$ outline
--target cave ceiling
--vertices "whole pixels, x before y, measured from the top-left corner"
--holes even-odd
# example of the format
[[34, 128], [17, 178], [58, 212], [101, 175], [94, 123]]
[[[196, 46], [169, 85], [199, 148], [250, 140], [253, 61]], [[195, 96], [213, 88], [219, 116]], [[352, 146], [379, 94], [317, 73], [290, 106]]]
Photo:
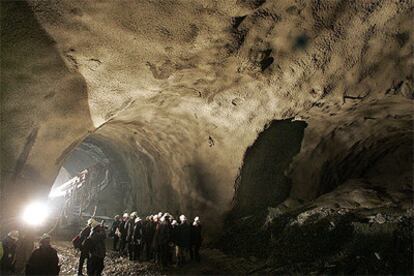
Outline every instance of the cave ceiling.
[[[9, 58], [19, 67], [2, 75], [11, 92], [4, 110], [14, 115], [10, 125], [20, 131], [6, 135], [14, 150], [8, 154], [12, 171], [19, 165], [17, 175], [29, 175], [47, 183], [55, 176], [69, 150], [91, 133], [116, 144], [124, 156], [135, 150], [146, 156], [148, 162], [159, 162], [152, 172], [158, 175], [154, 182], [155, 187], [168, 184], [172, 190], [184, 196], [176, 203], [183, 207], [188, 197], [219, 212], [228, 208], [233, 195], [234, 181], [243, 162], [243, 154], [270, 121], [291, 118], [308, 122], [301, 149], [287, 173], [293, 180], [292, 197], [311, 199], [318, 196], [320, 177], [316, 175], [325, 161], [336, 157], [362, 141], [369, 145], [390, 136], [412, 133], [412, 110], [413, 86], [412, 81], [413, 3], [409, 1], [271, 1], [260, 0], [204, 1], [81, 1], [62, 1], [28, 1], [27, 9], [35, 15], [32, 24], [19, 22], [27, 31], [10, 36], [17, 41], [7, 48], [29, 58]], [[26, 82], [17, 86], [16, 72], [26, 77]], [[33, 94], [26, 99], [22, 96], [29, 88]], [[38, 111], [29, 115], [27, 109], [35, 106]], [[27, 144], [31, 135], [36, 137], [33, 145]], [[60, 139], [56, 138], [60, 131], [67, 132]]]

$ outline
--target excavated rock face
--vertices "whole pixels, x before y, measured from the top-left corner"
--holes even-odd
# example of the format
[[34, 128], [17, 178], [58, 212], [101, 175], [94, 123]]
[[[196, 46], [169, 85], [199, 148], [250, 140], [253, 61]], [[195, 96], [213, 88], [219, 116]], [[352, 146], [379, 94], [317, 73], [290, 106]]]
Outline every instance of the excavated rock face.
[[[277, 185], [266, 199], [267, 206], [296, 206], [315, 199], [352, 179], [370, 179], [387, 191], [396, 190], [406, 198], [412, 190], [412, 123], [413, 81], [412, 77], [413, 1], [267, 1], [263, 0], [203, 1], [67, 1], [2, 2], [2, 76], [2, 211], [16, 206], [15, 198], [33, 197], [34, 192], [42, 192], [51, 186], [60, 166], [71, 150], [93, 131], [91, 139], [97, 139], [115, 151], [130, 182], [135, 207], [145, 212], [171, 210], [221, 221], [221, 216], [231, 209], [236, 177], [246, 175], [242, 169], [253, 165], [252, 173], [261, 173], [253, 167], [257, 157], [263, 168], [274, 167], [278, 172], [271, 172], [260, 181]], [[253, 143], [271, 120], [302, 120], [303, 129], [290, 134], [295, 145], [284, 158], [274, 155], [263, 161], [259, 156], [267, 150]], [[248, 174], [239, 181], [239, 191], [254, 191], [257, 178]], [[283, 132], [274, 131], [266, 140], [276, 150], [280, 150]], [[249, 210], [249, 197], [244, 195], [244, 210]], [[261, 199], [259, 193], [250, 199]], [[250, 159], [250, 152], [258, 156]]]

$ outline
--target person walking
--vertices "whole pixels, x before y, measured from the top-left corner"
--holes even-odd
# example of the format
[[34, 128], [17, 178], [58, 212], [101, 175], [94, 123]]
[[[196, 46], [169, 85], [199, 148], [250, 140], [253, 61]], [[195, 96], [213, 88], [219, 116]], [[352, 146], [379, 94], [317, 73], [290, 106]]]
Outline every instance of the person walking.
[[100, 225], [95, 221], [92, 225], [91, 233], [87, 240], [89, 240], [90, 249], [89, 252], [89, 256], [87, 266], [88, 275], [98, 276], [102, 275], [104, 267], [104, 259], [106, 255], [106, 249], [105, 242], [106, 236], [104, 224], [103, 220]]
[[26, 275], [59, 275], [60, 269], [59, 262], [59, 258], [56, 250], [52, 247], [50, 243], [51, 239], [48, 234], [44, 234], [39, 241], [39, 247], [33, 251], [30, 257], [26, 266]]
[[92, 224], [96, 224], [96, 221], [92, 218], [90, 218], [87, 223], [87, 225], [83, 228], [78, 236], [77, 243], [76, 247], [80, 250], [80, 254], [78, 268], [78, 275], [83, 275], [83, 269], [85, 261], [86, 260], [88, 259], [90, 246], [88, 245], [89, 241], [87, 240], [90, 235], [92, 227]]

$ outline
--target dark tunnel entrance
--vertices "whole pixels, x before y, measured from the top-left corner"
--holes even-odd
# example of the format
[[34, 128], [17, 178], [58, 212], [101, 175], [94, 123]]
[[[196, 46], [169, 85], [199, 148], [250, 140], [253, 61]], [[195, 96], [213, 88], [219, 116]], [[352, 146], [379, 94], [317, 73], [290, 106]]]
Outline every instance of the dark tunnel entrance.
[[49, 194], [49, 200], [54, 207], [55, 211], [55, 215], [59, 218], [59, 227], [64, 228], [72, 226], [76, 227], [86, 218], [93, 216], [109, 219], [115, 215], [122, 213], [126, 208], [125, 206], [128, 199], [124, 196], [130, 194], [126, 192], [130, 182], [127, 170], [115, 149], [111, 145], [96, 137], [91, 136], [87, 138], [70, 153], [64, 161], [62, 166]]
[[276, 120], [271, 122], [268, 126], [258, 137], [254, 144], [248, 148], [245, 153], [243, 165], [236, 181], [233, 213], [236, 217], [250, 215], [267, 208], [276, 206], [289, 196], [291, 185], [290, 179], [286, 177], [284, 173], [291, 162], [293, 157], [300, 151], [302, 141], [307, 123], [303, 121], [294, 121], [288, 119], [286, 120]]

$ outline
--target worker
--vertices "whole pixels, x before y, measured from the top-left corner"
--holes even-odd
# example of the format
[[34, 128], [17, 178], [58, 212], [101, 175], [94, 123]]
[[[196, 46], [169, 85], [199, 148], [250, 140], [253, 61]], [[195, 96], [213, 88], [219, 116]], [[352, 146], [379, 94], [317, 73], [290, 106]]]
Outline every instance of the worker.
[[177, 229], [177, 243], [178, 247], [177, 262], [177, 266], [181, 266], [185, 263], [186, 259], [186, 254], [188, 256], [191, 245], [191, 227], [186, 218], [185, 215], [181, 215], [180, 218], [180, 223]]
[[143, 229], [143, 247], [142, 249], [145, 253], [145, 257], [147, 261], [153, 259], [153, 255], [152, 244], [153, 239], [155, 230], [155, 224], [153, 219], [153, 215], [149, 215], [151, 216], [147, 216], [145, 222], [144, 220]]
[[118, 215], [117, 214], [114, 218], [114, 222], [112, 224], [109, 236], [113, 238], [113, 249], [114, 251], [118, 251], [119, 235], [116, 233], [119, 226], [121, 222], [120, 216]]
[[16, 230], [12, 230], [14, 231], [9, 232], [7, 236], [2, 241], [3, 255], [0, 262], [0, 268], [1, 274], [5, 275], [14, 273], [15, 269], [15, 261], [16, 245], [19, 238], [19, 232]]
[[177, 220], [173, 219], [172, 218], [171, 227], [170, 244], [169, 242], [170, 250], [170, 263], [173, 264], [177, 264], [178, 257], [177, 252], [178, 254], [177, 247], [177, 236], [178, 224]]
[[119, 225], [117, 233], [118, 233], [120, 242], [119, 251], [120, 257], [124, 257], [126, 255], [127, 237], [127, 226], [126, 224], [129, 218], [129, 214], [128, 213], [124, 213], [122, 219], [122, 220]]
[[132, 239], [133, 249], [133, 254], [132, 258], [134, 261], [138, 261], [139, 259], [142, 246], [143, 230], [143, 226], [141, 218], [137, 217], [135, 220]]
[[26, 265], [30, 256], [34, 249], [34, 244], [35, 238], [33, 232], [33, 230], [26, 227], [22, 227], [19, 232], [19, 238], [16, 244], [15, 267], [15, 273], [19, 275], [24, 275], [25, 271]]
[[152, 243], [152, 250], [154, 257], [154, 259], [155, 263], [160, 264], [161, 262], [160, 253], [159, 248], [160, 250], [159, 243], [160, 224], [160, 219], [157, 214], [153, 216], [154, 226], [154, 233]]
[[164, 269], [168, 266], [169, 254], [169, 244], [171, 237], [171, 235], [170, 216], [166, 213], [160, 219], [160, 221], [158, 227], [158, 236], [157, 234], [158, 242], [158, 246], [159, 260], [162, 268]]
[[75, 245], [80, 251], [79, 263], [78, 268], [78, 275], [83, 275], [83, 267], [86, 259], [87, 260], [89, 256], [89, 251], [90, 247], [88, 243], [89, 242], [87, 239], [89, 236], [91, 232], [92, 226], [92, 224], [95, 224], [97, 222], [92, 218], [91, 217], [88, 221], [86, 226], [82, 229], [80, 233], [77, 237], [79, 237], [78, 241], [78, 245]]
[[137, 214], [136, 212], [132, 212], [130, 215], [130, 216], [126, 223], [127, 236], [126, 238], [128, 253], [129, 260], [131, 260], [131, 262], [134, 258], [134, 249], [133, 236], [134, 232], [135, 220], [137, 218]]
[[106, 249], [105, 242], [106, 236], [104, 224], [104, 220], [99, 224], [98, 222], [94, 221], [91, 226], [92, 227], [90, 236], [88, 237], [89, 245], [90, 245], [89, 256], [87, 266], [88, 275], [96, 275], [98, 276], [102, 274], [104, 267], [104, 259], [106, 255]]
[[191, 227], [191, 248], [190, 253], [191, 259], [200, 262], [200, 256], [199, 251], [201, 246], [202, 240], [201, 230], [202, 228], [199, 217], [198, 216], [194, 218], [194, 221]]
[[56, 250], [52, 247], [50, 243], [51, 239], [48, 234], [43, 234], [39, 242], [39, 247], [33, 251], [30, 257], [26, 266], [26, 275], [58, 275], [60, 270], [59, 262], [59, 258]]

